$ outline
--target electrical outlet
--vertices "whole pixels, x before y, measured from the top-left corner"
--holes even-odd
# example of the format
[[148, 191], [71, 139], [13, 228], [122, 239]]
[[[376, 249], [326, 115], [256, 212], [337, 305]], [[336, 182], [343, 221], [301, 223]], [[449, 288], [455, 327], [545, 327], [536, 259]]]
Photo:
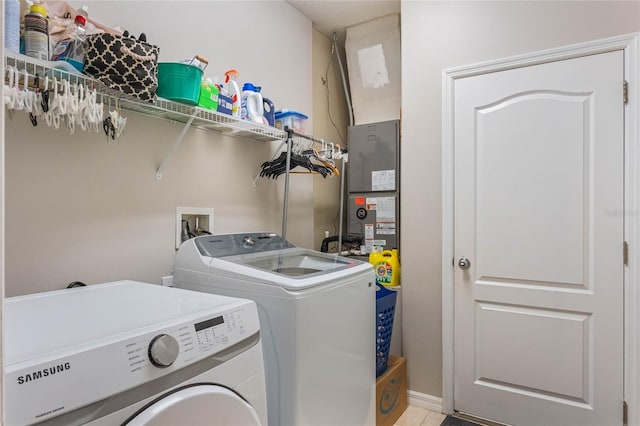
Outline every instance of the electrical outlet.
[[161, 282], [162, 286], [169, 287], [174, 287], [174, 277], [172, 276], [166, 276], [161, 278]]
[[[176, 248], [177, 250], [183, 241], [194, 236], [204, 235], [213, 233], [214, 208], [176, 207], [176, 227], [175, 231], [176, 239]], [[183, 221], [185, 221], [188, 228], [188, 232], [192, 235], [187, 238], [186, 235], [183, 239]]]

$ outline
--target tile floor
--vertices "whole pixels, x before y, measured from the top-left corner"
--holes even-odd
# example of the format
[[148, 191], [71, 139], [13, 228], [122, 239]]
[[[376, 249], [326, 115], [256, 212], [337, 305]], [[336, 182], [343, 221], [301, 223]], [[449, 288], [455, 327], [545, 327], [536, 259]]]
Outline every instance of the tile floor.
[[412, 406], [409, 405], [405, 411], [393, 426], [439, 426], [445, 418], [446, 416], [443, 414], [425, 409]]

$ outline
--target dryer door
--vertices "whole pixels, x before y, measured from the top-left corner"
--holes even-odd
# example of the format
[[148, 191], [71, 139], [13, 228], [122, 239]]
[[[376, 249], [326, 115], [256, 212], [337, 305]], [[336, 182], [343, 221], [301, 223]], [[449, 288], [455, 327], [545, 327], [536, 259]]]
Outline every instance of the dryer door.
[[210, 384], [201, 384], [180, 388], [164, 395], [144, 408], [123, 424], [129, 426], [151, 426], [223, 424], [236, 425], [261, 426], [258, 415], [251, 405], [234, 392], [224, 387]]

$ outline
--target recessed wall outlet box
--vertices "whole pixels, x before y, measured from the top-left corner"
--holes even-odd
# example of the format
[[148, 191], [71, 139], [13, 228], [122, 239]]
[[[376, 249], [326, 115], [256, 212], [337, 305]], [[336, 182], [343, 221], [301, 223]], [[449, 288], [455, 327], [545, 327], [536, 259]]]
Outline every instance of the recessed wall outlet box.
[[167, 287], [174, 287], [174, 277], [172, 276], [166, 276], [161, 278], [161, 285]]
[[[176, 211], [175, 248], [178, 249], [182, 242], [195, 236], [205, 235], [213, 233], [214, 215], [214, 208], [184, 207], [177, 207]], [[187, 222], [183, 225], [183, 221]]]

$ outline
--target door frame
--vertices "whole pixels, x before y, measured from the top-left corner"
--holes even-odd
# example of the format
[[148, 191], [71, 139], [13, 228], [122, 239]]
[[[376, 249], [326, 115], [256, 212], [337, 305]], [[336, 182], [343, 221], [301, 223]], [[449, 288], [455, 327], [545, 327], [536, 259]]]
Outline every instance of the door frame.
[[454, 413], [454, 271], [453, 267], [454, 251], [454, 100], [455, 80], [467, 77], [607, 52], [624, 50], [624, 70], [628, 87], [629, 100], [624, 111], [625, 168], [624, 179], [624, 206], [624, 237], [629, 246], [628, 264], [624, 269], [624, 332], [624, 397], [628, 405], [628, 425], [640, 425], [640, 404], [633, 404], [633, 401], [640, 401], [640, 368], [634, 360], [640, 359], [640, 270], [640, 61], [640, 32], [624, 35], [471, 65], [442, 70], [443, 99], [442, 112], [443, 117], [442, 128], [442, 328], [442, 411], [447, 414]]

